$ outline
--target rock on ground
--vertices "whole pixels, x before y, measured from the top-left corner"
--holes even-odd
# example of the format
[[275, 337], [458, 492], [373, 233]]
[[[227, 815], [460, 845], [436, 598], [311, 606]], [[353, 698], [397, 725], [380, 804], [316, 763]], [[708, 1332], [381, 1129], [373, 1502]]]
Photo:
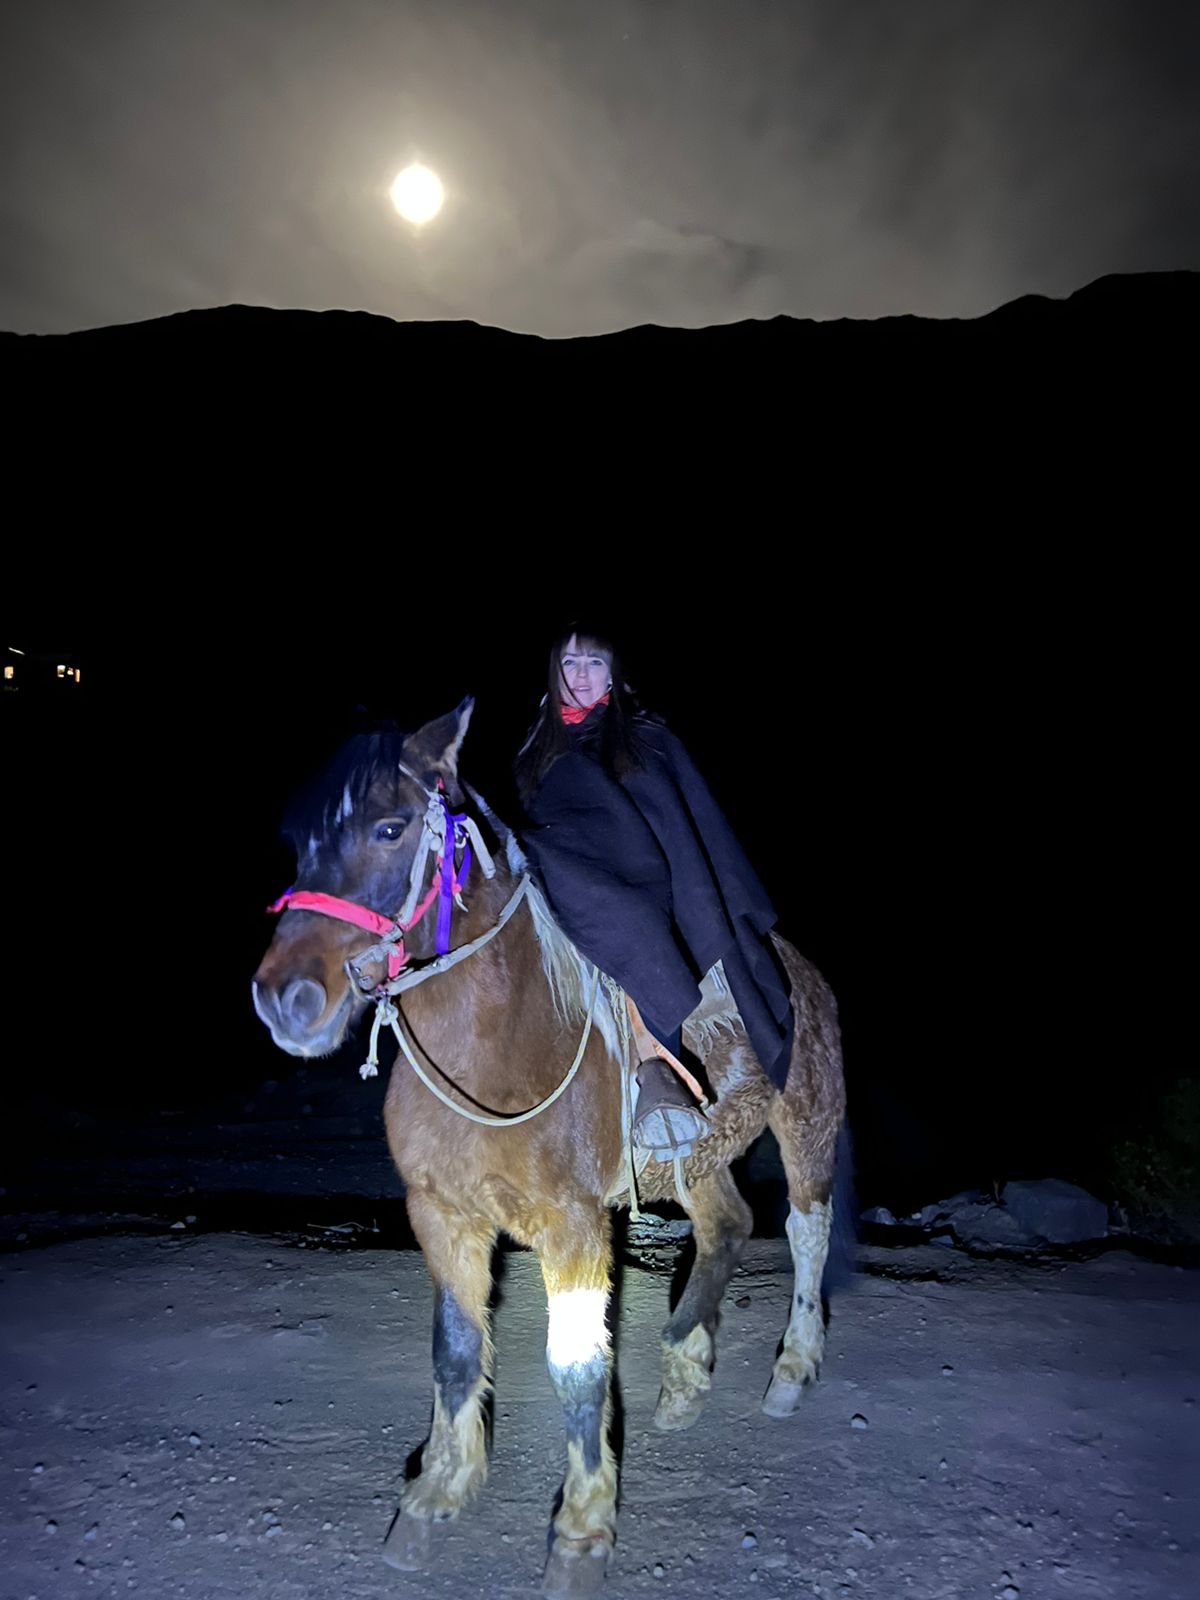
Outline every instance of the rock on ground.
[[1081, 1188], [1059, 1179], [1010, 1181], [1005, 1187], [1003, 1197], [1006, 1209], [1027, 1233], [1051, 1243], [1074, 1243], [1103, 1238], [1108, 1230], [1108, 1213], [1105, 1204]]

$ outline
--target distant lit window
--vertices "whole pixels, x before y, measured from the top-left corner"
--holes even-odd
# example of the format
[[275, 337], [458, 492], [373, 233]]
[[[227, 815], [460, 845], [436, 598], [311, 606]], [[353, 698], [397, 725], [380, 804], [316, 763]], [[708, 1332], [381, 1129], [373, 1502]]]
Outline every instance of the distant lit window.
[[79, 684], [81, 680], [80, 669], [76, 667], [73, 672], [75, 684]]
[[67, 673], [67, 669], [65, 665], [57, 665], [57, 677], [61, 679], [66, 677]]
[[13, 680], [15, 676], [15, 669], [13, 665], [9, 664], [4, 666], [4, 678], [9, 681]]

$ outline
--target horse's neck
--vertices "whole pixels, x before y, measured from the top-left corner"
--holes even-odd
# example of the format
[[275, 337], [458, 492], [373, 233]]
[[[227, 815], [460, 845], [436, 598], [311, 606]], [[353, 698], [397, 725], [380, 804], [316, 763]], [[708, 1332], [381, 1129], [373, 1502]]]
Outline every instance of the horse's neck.
[[[527, 897], [494, 936], [448, 971], [405, 992], [400, 1001], [413, 1033], [431, 1060], [496, 1110], [523, 1110], [531, 1097], [546, 1091], [559, 1080], [562, 1026], [543, 964], [541, 944]], [[499, 923], [501, 914], [519, 885], [520, 877], [498, 861], [495, 878], [464, 892], [470, 913], [453, 915], [450, 951], [482, 937]]]
[[[495, 876], [464, 886], [463, 898], [468, 907], [466, 915], [456, 910], [452, 918], [451, 947], [455, 948], [482, 937], [497, 926], [506, 908], [516, 892], [521, 880], [501, 854], [495, 860]], [[509, 922], [476, 954], [483, 955], [497, 939], [504, 939], [510, 930], [512, 917]]]

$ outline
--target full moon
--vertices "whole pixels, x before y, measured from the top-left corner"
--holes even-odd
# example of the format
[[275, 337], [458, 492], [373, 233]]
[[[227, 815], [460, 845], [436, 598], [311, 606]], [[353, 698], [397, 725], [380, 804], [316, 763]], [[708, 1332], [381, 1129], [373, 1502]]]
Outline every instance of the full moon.
[[444, 191], [442, 183], [433, 171], [419, 164], [412, 164], [399, 173], [391, 186], [390, 195], [397, 212], [408, 221], [420, 225], [430, 221], [440, 210], [444, 200]]

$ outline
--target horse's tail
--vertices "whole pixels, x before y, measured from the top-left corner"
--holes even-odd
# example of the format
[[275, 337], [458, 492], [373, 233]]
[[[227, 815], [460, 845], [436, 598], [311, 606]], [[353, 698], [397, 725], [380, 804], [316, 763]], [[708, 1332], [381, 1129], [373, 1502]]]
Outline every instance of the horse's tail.
[[855, 1274], [857, 1263], [857, 1203], [854, 1179], [853, 1143], [848, 1122], [844, 1117], [838, 1133], [835, 1157], [832, 1213], [829, 1246], [822, 1279], [822, 1294], [827, 1299], [850, 1282]]

